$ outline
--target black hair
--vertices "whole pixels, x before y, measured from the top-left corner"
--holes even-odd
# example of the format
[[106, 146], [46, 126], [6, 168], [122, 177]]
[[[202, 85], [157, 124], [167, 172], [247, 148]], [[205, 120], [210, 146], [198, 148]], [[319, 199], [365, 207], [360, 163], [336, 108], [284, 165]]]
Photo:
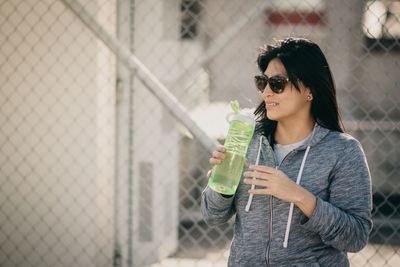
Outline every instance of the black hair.
[[[329, 65], [323, 53], [317, 44], [307, 39], [290, 37], [283, 40], [274, 45], [268, 44], [263, 46], [260, 50], [257, 60], [257, 64], [260, 71], [264, 73], [271, 60], [276, 58], [280, 59], [288, 74], [288, 78], [298, 91], [300, 92], [298, 81], [302, 82], [304, 86], [309, 88], [313, 97], [311, 105], [311, 113], [315, 121], [322, 126], [335, 131], [344, 132], [343, 124], [340, 115], [337, 103], [335, 86]], [[257, 129], [263, 131], [265, 135], [268, 135], [276, 129], [277, 122], [267, 119], [267, 111], [263, 100], [258, 106], [254, 113], [259, 123]]]

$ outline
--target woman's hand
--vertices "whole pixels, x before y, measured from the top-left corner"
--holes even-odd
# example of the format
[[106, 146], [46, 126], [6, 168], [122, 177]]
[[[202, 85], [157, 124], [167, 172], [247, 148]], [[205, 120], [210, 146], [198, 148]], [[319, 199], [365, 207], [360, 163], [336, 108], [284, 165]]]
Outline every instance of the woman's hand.
[[309, 219], [316, 207], [316, 197], [304, 188], [294, 182], [283, 172], [274, 168], [266, 166], [250, 166], [250, 169], [255, 171], [244, 172], [244, 177], [252, 177], [258, 179], [245, 179], [243, 183], [264, 187], [251, 190], [250, 188], [249, 193], [271, 195], [287, 202], [292, 202], [298, 206]]
[[[225, 151], [226, 153], [226, 149], [221, 145], [217, 145], [216, 149], [213, 153], [211, 159], [210, 157], [209, 162], [212, 167], [215, 165], [219, 165], [223, 162], [221, 161], [226, 158]], [[207, 177], [210, 178], [212, 170], [213, 169], [210, 169], [207, 174]], [[245, 168], [248, 166], [248, 162], [246, 158], [245, 160], [244, 166]]]

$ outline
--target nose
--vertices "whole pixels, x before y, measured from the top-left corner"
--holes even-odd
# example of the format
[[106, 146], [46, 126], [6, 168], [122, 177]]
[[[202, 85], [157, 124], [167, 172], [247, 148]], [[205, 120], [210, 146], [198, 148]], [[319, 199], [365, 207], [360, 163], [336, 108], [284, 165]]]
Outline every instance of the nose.
[[263, 90], [262, 95], [266, 97], [271, 96], [275, 93], [270, 89], [269, 82], [264, 89], [264, 92]]

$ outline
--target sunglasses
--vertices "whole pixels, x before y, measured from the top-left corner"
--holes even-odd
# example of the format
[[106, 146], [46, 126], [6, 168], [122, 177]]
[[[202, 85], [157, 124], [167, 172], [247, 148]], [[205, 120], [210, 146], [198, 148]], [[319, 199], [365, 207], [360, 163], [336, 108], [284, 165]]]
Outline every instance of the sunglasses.
[[270, 87], [270, 88], [273, 92], [278, 94], [283, 92], [287, 82], [289, 82], [289, 78], [284, 77], [279, 75], [268, 78], [267, 76], [263, 75], [257, 75], [254, 77], [254, 81], [257, 89], [262, 93], [263, 93], [268, 83]]

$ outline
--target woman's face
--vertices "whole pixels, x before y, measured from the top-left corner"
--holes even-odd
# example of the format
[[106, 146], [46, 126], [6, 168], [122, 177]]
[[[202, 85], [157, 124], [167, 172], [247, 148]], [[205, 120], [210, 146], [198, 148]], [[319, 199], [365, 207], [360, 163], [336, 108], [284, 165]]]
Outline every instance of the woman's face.
[[[283, 92], [278, 94], [273, 92], [268, 84], [261, 95], [266, 105], [268, 119], [278, 121], [301, 121], [304, 119], [309, 119], [311, 115], [310, 113], [312, 96], [309, 89], [304, 87], [303, 83], [299, 82], [300, 93], [290, 81], [286, 83]], [[285, 77], [288, 77], [286, 70], [280, 59], [276, 58], [269, 62], [268, 66], [264, 73], [269, 78], [277, 75]]]

